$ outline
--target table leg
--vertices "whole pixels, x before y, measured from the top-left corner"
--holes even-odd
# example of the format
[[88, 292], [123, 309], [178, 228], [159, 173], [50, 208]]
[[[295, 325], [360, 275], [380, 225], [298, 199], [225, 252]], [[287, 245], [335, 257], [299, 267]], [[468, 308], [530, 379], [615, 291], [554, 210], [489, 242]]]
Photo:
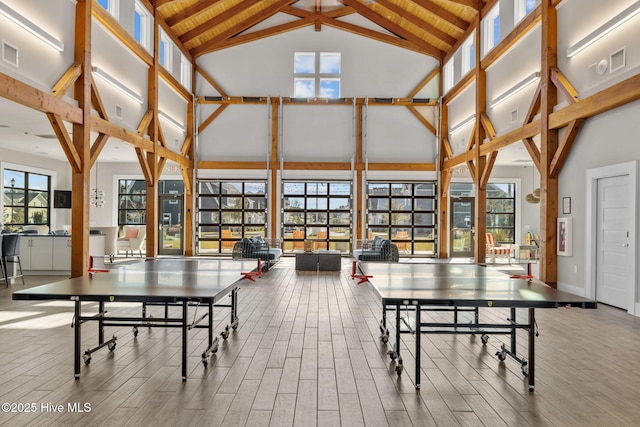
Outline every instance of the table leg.
[[536, 334], [535, 327], [535, 309], [530, 307], [529, 312], [529, 359], [528, 364], [529, 386], [529, 390], [530, 392], [534, 391], [535, 381], [535, 338]]
[[415, 326], [415, 340], [416, 344], [415, 353], [415, 365], [416, 363], [415, 372], [415, 385], [417, 390], [420, 389], [421, 358], [421, 305], [418, 303], [416, 303]]
[[74, 319], [74, 376], [76, 380], [80, 378], [81, 361], [80, 363], [81, 355], [81, 323], [80, 319], [81, 315], [81, 302], [79, 297], [72, 297], [75, 298]]
[[104, 307], [104, 302], [100, 300], [99, 305], [99, 315], [98, 328], [99, 336], [98, 341], [99, 339], [99, 344], [103, 344], [104, 342], [104, 312], [105, 314]]
[[188, 303], [185, 299], [182, 304], [182, 382], [186, 381], [187, 377], [187, 327], [188, 307]]

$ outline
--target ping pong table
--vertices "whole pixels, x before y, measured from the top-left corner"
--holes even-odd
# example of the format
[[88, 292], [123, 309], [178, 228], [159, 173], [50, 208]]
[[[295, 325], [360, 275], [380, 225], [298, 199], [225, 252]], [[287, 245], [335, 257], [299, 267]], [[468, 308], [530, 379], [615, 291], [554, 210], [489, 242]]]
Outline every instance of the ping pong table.
[[[415, 388], [420, 389], [421, 334], [482, 334], [483, 346], [491, 334], [510, 334], [510, 347], [503, 344], [496, 354], [501, 363], [508, 355], [521, 365], [522, 373], [528, 377], [529, 391], [534, 391], [535, 379], [535, 338], [538, 334], [535, 318], [535, 308], [577, 307], [585, 309], [596, 309], [596, 301], [573, 295], [534, 281], [515, 277], [475, 264], [432, 263], [428, 264], [408, 263], [360, 263], [359, 267], [382, 301], [382, 318], [380, 322], [381, 337], [384, 343], [389, 340], [389, 330], [387, 326], [387, 311], [395, 312], [395, 342], [388, 354], [392, 360], [398, 359], [395, 372], [400, 376], [403, 368], [400, 350], [400, 334], [411, 333], [415, 338]], [[505, 323], [480, 323], [477, 309], [482, 308], [510, 308], [510, 316]], [[455, 314], [453, 322], [423, 321], [421, 313], [431, 311], [451, 311]], [[520, 357], [517, 353], [516, 332], [519, 328], [528, 332], [528, 358]], [[458, 310], [471, 310], [475, 312], [474, 319], [468, 323], [458, 322]], [[528, 310], [527, 321], [519, 323], [515, 315], [518, 308]]]
[[[236, 329], [238, 325], [237, 306], [238, 283], [245, 278], [254, 280], [256, 260], [246, 261], [199, 259], [168, 259], [152, 259], [102, 272], [17, 291], [12, 294], [13, 300], [74, 300], [74, 374], [76, 379], [80, 378], [81, 358], [87, 366], [94, 352], [106, 346], [111, 352], [116, 349], [117, 336], [105, 340], [105, 327], [131, 326], [136, 337], [138, 326], [163, 328], [178, 327], [182, 329], [182, 381], [187, 380], [187, 331], [196, 328], [208, 328], [208, 347], [202, 352], [202, 363], [206, 367], [210, 355], [218, 350], [218, 336], [214, 338], [213, 325], [213, 307], [230, 307], [230, 319], [221, 335], [225, 340], [229, 334], [229, 328]], [[128, 302], [143, 303], [141, 316], [109, 316], [105, 304], [114, 302]], [[82, 352], [81, 324], [90, 321], [98, 322], [98, 346]], [[150, 304], [165, 304], [165, 317], [147, 317], [146, 308]], [[83, 302], [98, 302], [98, 314], [82, 315]], [[181, 305], [181, 315], [170, 317], [167, 309], [169, 305]], [[232, 301], [228, 304], [222, 304], [219, 300], [228, 295]], [[189, 306], [195, 311], [189, 322]], [[204, 314], [197, 311], [204, 306]]]

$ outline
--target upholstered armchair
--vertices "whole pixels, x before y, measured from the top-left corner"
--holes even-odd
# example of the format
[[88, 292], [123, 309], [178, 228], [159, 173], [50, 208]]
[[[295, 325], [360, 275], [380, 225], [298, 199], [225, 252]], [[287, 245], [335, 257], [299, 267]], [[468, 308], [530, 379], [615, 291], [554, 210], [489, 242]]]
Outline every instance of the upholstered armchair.
[[116, 244], [118, 252], [125, 251], [126, 256], [128, 256], [130, 251], [133, 257], [134, 251], [138, 251], [141, 257], [142, 255], [142, 248], [145, 242], [146, 234], [146, 225], [137, 226], [133, 225], [125, 225], [123, 228], [124, 232], [123, 237], [118, 237]]
[[92, 227], [92, 229], [98, 230], [105, 236], [104, 241], [104, 255], [109, 257], [109, 261], [113, 262], [117, 251], [118, 230], [118, 226], [108, 226], [106, 227]]

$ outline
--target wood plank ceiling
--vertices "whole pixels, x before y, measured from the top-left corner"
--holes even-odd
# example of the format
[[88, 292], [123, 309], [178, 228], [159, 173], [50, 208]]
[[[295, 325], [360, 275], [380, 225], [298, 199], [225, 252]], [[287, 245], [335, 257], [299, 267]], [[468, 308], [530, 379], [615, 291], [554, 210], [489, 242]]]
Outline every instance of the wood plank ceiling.
[[[158, 12], [178, 38], [194, 57], [244, 43], [253, 41], [306, 26], [313, 26], [316, 31], [321, 31], [323, 25], [329, 26], [416, 51], [443, 60], [452, 49], [457, 48], [462, 38], [466, 37], [467, 31], [486, 1], [479, 0], [322, 0], [154, 0]], [[358, 14], [380, 27], [378, 31], [351, 23], [349, 19], [342, 19], [354, 14]], [[257, 26], [278, 13], [288, 14], [292, 19], [285, 23]]]

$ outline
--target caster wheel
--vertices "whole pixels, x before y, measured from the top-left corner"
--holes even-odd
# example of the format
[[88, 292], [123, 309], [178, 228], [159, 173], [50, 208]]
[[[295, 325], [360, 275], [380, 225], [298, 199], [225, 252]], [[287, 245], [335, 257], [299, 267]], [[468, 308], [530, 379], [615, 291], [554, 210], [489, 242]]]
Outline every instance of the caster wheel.
[[403, 371], [403, 365], [400, 364], [395, 367], [395, 370], [398, 376], [400, 377]]
[[226, 340], [228, 338], [229, 334], [229, 331], [227, 326], [224, 331], [219, 334], [223, 337], [222, 338]]
[[86, 354], [82, 356], [84, 363], [84, 364], [88, 366], [90, 364], [91, 360], [91, 356]]
[[525, 377], [528, 377], [529, 375], [529, 370], [527, 365], [523, 365], [522, 368], [522, 372]]
[[500, 351], [496, 353], [496, 355], [500, 361], [504, 361], [506, 358], [506, 353], [504, 351]]
[[203, 363], [204, 368], [208, 368], [208, 361], [206, 360], [202, 360], [202, 365]]
[[395, 360], [398, 357], [396, 352], [394, 351], [389, 351], [388, 354], [391, 360]]
[[489, 339], [489, 336], [485, 334], [484, 333], [481, 337], [481, 341], [483, 345], [486, 345]]
[[133, 327], [132, 332], [133, 330], [134, 337], [137, 337], [138, 333], [138, 329], [137, 327]]
[[116, 347], [116, 343], [111, 343], [107, 346], [110, 352], [113, 352], [114, 351]]
[[237, 330], [237, 329], [239, 325], [239, 319], [236, 318], [236, 319], [232, 324], [231, 326], [233, 330]]
[[388, 335], [381, 335], [381, 340], [383, 343], [387, 343], [389, 339]]

